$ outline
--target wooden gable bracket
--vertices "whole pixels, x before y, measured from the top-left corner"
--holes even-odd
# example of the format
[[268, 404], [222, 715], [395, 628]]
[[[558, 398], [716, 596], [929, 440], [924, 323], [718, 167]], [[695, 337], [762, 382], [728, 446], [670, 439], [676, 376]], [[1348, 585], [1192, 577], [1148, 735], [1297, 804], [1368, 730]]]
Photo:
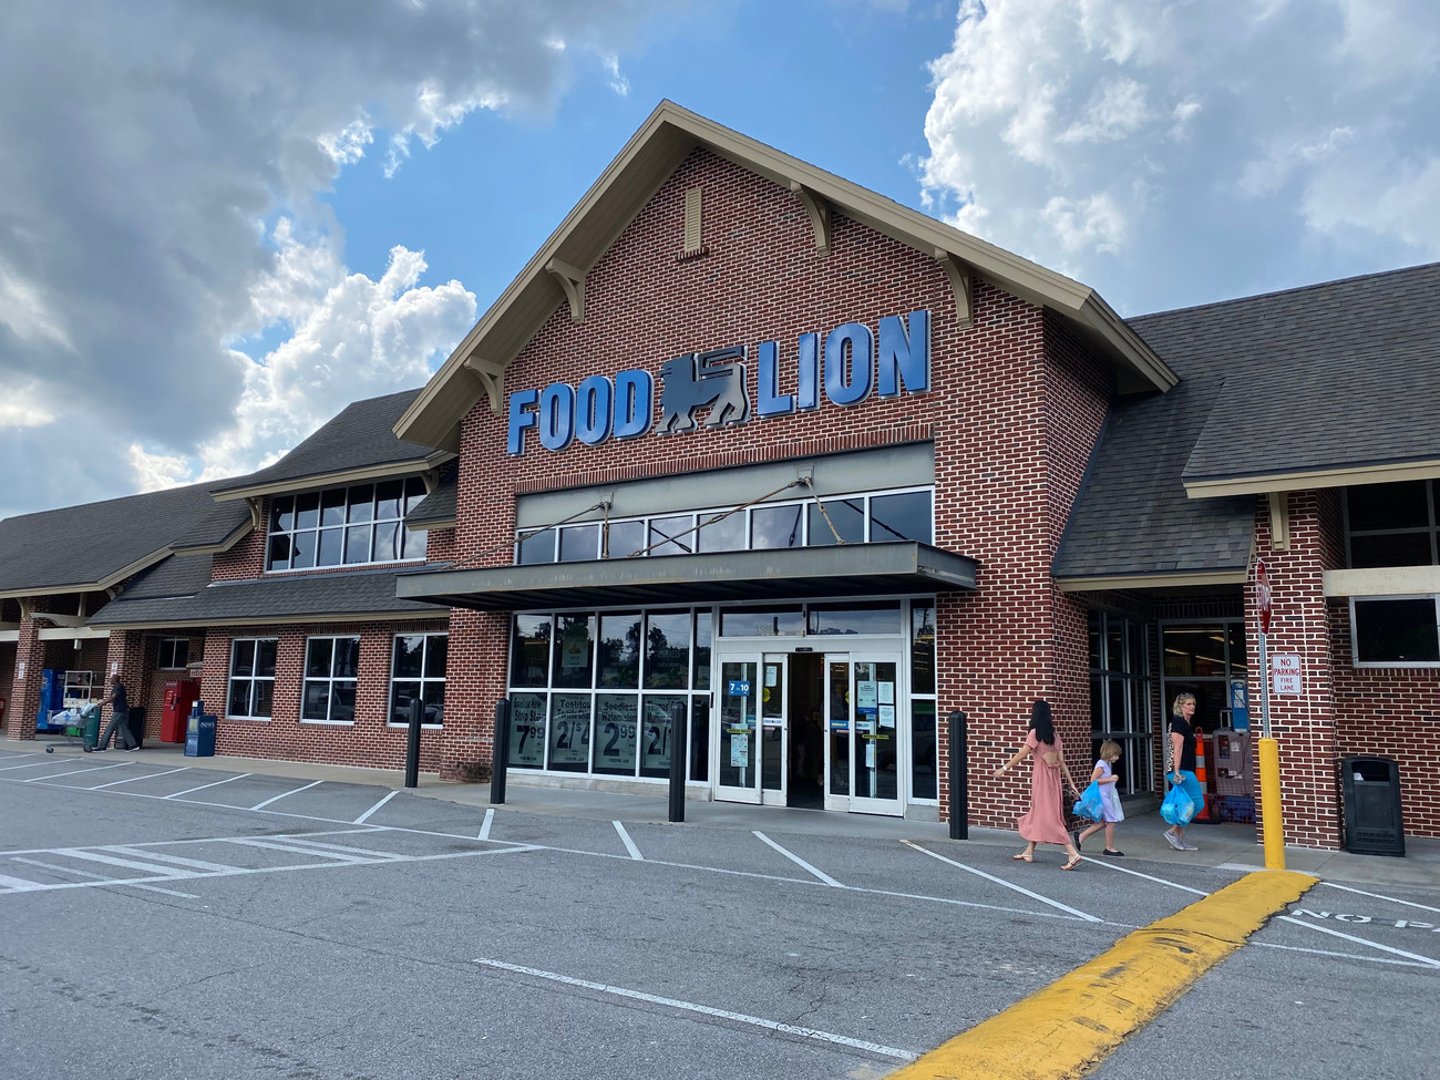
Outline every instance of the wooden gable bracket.
[[578, 324], [583, 322], [585, 315], [585, 273], [572, 265], [553, 257], [545, 265], [546, 271], [552, 275], [564, 291], [569, 305], [572, 322]]
[[968, 328], [973, 325], [973, 277], [968, 267], [947, 250], [937, 248], [934, 252], [934, 256], [946, 274], [955, 298], [957, 323], [960, 328]]
[[465, 359], [462, 366], [479, 380], [488, 397], [492, 412], [496, 415], [502, 415], [503, 407], [504, 367], [496, 362], [480, 358], [473, 354]]
[[1269, 492], [1268, 498], [1271, 532], [1271, 549], [1277, 551], [1288, 551], [1290, 547], [1290, 517], [1288, 509], [1288, 492]]
[[829, 255], [831, 247], [831, 216], [829, 204], [823, 197], [796, 181], [792, 181], [790, 187], [793, 192], [799, 195], [811, 224], [817, 252], [822, 255]]

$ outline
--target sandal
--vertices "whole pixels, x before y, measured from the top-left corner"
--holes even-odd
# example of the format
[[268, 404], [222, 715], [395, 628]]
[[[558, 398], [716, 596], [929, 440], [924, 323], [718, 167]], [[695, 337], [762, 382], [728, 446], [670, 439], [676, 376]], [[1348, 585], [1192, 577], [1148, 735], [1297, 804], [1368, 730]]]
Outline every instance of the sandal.
[[1019, 861], [1027, 863], [1033, 863], [1033, 856], [1028, 856], [1022, 853], [1010, 856], [1013, 861]]
[[1061, 869], [1067, 871], [1075, 870], [1083, 860], [1080, 856], [1076, 856], [1061, 866]]

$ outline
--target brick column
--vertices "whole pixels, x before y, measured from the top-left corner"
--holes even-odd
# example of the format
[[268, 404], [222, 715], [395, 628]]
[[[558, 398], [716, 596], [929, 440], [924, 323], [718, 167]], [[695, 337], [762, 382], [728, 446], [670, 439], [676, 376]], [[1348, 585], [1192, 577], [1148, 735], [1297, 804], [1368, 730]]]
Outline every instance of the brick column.
[[[1341, 810], [1336, 777], [1337, 735], [1335, 713], [1335, 676], [1330, 617], [1323, 591], [1323, 571], [1339, 566], [1340, 518], [1338, 494], [1332, 491], [1287, 493], [1289, 516], [1289, 550], [1273, 550], [1269, 504], [1262, 499], [1257, 512], [1256, 549], [1267, 565], [1272, 589], [1272, 618], [1266, 646], [1270, 656], [1281, 653], [1301, 656], [1303, 691], [1300, 697], [1281, 697], [1270, 693], [1272, 732], [1279, 749], [1285, 842], [1307, 847], [1337, 849], [1341, 842]], [[1258, 740], [1261, 732], [1261, 693], [1269, 672], [1259, 671], [1258, 627], [1253, 581], [1246, 586], [1247, 651], [1252, 664], [1249, 682], [1252, 708], [1251, 734]], [[1257, 831], [1261, 824], [1258, 769], [1256, 773]]]
[[5, 732], [8, 738], [19, 740], [34, 740], [36, 733], [36, 718], [40, 701], [41, 672], [45, 662], [45, 649], [38, 636], [41, 625], [49, 626], [48, 621], [34, 619], [27, 610], [22, 614], [17, 647], [14, 679], [10, 688], [5, 718]]

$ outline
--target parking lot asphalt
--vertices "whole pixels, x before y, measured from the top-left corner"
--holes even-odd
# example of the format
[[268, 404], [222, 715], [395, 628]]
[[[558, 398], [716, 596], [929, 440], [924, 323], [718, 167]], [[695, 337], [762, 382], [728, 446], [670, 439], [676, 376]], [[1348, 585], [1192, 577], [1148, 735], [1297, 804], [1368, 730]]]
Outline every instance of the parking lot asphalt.
[[[99, 760], [110, 764], [118, 759], [154, 767], [218, 772], [326, 784], [329, 791], [348, 785], [362, 802], [374, 788], [403, 792], [460, 806], [492, 808], [490, 784], [443, 783], [435, 773], [419, 773], [417, 788], [405, 790], [400, 770], [360, 768], [224, 755], [187, 759], [180, 744], [151, 744], [133, 754], [115, 754]], [[949, 826], [943, 823], [778, 807], [764, 807], [708, 801], [693, 790], [686, 804], [686, 823], [704, 828], [755, 829], [852, 837], [948, 840]], [[667, 823], [668, 791], [664, 784], [655, 785], [653, 794], [640, 795], [592, 786], [553, 783], [549, 779], [512, 772], [507, 780], [505, 804], [493, 808], [501, 814], [518, 812], [603, 821]], [[1178, 866], [1195, 866], [1242, 872], [1264, 868], [1264, 853], [1253, 826], [1234, 824], [1193, 825], [1187, 834], [1200, 850], [1177, 853], [1160, 836], [1166, 827], [1156, 812], [1132, 817], [1120, 825], [1117, 840], [1128, 859]], [[1404, 858], [1286, 846], [1286, 868], [1330, 881], [1380, 885], [1393, 884], [1440, 889], [1440, 840], [1408, 837]], [[76, 744], [41, 738], [34, 741], [0, 740], [0, 754], [35, 753], [53, 745], [56, 754], [81, 755]], [[967, 841], [983, 845], [1009, 845], [1018, 842], [1010, 830], [970, 827]], [[1089, 841], [1092, 848], [1102, 847], [1098, 836]], [[183, 786], [182, 772], [173, 783]]]
[[[998, 945], [995, 966], [1019, 1001], [997, 986], [971, 981], [960, 1012], [906, 1012], [898, 991], [894, 1013], [861, 1017], [874, 1034], [853, 1049], [863, 1057], [927, 1061], [923, 1051], [1084, 971], [1083, 959], [1138, 933], [1175, 941], [1154, 929], [1201, 899], [1223, 893], [1264, 863], [1252, 829], [1232, 826], [1195, 827], [1199, 852], [1173, 852], [1161, 841], [1158, 817], [1128, 821], [1120, 827], [1125, 859], [1089, 858], [1079, 874], [1059, 873], [1060, 851], [1044, 848], [1032, 867], [1011, 863], [1012, 832], [974, 828], [958, 843], [941, 823], [688, 801], [685, 825], [669, 824], [664, 787], [651, 796], [533, 784], [512, 775], [505, 805], [491, 806], [489, 786], [441, 784], [432, 774], [405, 790], [399, 772], [227, 757], [187, 758], [174, 746], [95, 757], [72, 746], [0, 741], [0, 779], [11, 792], [46, 791], [49, 809], [43, 819], [8, 821], [0, 893], [11, 899], [75, 896], [117, 886], [186, 898], [220, 882], [400, 867], [438, 867], [453, 859], [557, 857], [597, 869], [565, 872], [555, 884], [637, 877], [692, 895], [690, 881], [723, 894], [743, 881], [790, 890], [820, 888], [806, 918], [843, 920], [846, 903], [889, 914], [871, 941], [892, 954], [895, 978], [914, 978], [914, 944], [906, 927], [930, 920], [941, 937], [971, 922], [1063, 927], [1064, 950], [1031, 946], [1010, 959]], [[1407, 981], [1440, 977], [1438, 844], [1412, 840], [1404, 860], [1288, 849], [1289, 867], [1320, 879], [1304, 896], [1278, 903], [1253, 941], [1278, 964], [1390, 970]], [[469, 957], [500, 977], [566, 985], [585, 995], [628, 993], [576, 972], [574, 956]], [[777, 984], [772, 1002], [743, 979], [730, 986], [711, 977], [706, 994], [730, 990], [760, 1017], [783, 1014], [786, 997]], [[162, 832], [138, 836], [124, 805], [178, 808]], [[770, 931], [777, 942], [814, 939], [813, 930], [779, 908]], [[619, 950], [607, 956], [637, 987], [654, 978]], [[679, 995], [641, 995], [684, 1008]]]

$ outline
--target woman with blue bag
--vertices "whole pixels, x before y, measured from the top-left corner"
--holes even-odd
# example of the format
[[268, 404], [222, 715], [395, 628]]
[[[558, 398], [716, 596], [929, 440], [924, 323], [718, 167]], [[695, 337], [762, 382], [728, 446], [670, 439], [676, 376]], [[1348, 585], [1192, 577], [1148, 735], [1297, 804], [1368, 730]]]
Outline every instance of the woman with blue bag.
[[1076, 848], [1082, 847], [1084, 840], [1104, 829], [1105, 833], [1105, 848], [1101, 854], [1112, 857], [1123, 857], [1124, 852], [1115, 849], [1115, 825], [1125, 819], [1116, 789], [1118, 778], [1113, 773], [1113, 765], [1121, 758], [1121, 748], [1114, 740], [1106, 740], [1101, 745], [1098, 758], [1092, 773], [1091, 785], [1099, 790], [1099, 814], [1094, 824], [1078, 833]]
[[[1175, 788], [1179, 788], [1192, 804], [1188, 815], [1180, 811], [1163, 835], [1172, 848], [1183, 851], [1197, 851], [1198, 847], [1185, 841], [1184, 827], [1204, 806], [1204, 795], [1196, 775], [1196, 738], [1191, 721], [1196, 708], [1196, 697], [1189, 692], [1179, 694], [1174, 700], [1169, 728], [1172, 766], [1169, 778]], [[1170, 819], [1162, 806], [1162, 816]], [[1167, 804], [1172, 798], [1167, 794]]]

